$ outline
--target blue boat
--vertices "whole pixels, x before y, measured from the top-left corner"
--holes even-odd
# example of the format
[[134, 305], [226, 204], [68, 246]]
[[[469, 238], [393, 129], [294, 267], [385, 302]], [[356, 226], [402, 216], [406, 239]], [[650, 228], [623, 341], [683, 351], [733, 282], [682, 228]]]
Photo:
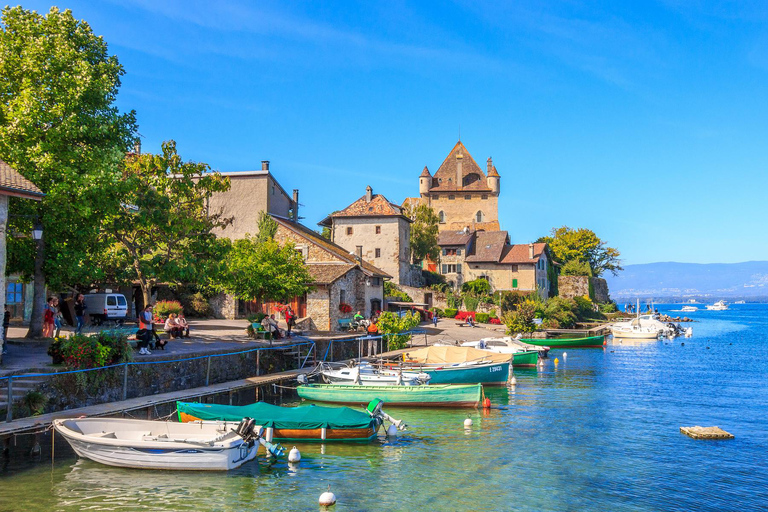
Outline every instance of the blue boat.
[[411, 371], [417, 371], [427, 373], [430, 377], [429, 384], [470, 384], [497, 385], [505, 385], [509, 377], [509, 362], [501, 363], [462, 364], [446, 365], [416, 365], [403, 367], [404, 370]]

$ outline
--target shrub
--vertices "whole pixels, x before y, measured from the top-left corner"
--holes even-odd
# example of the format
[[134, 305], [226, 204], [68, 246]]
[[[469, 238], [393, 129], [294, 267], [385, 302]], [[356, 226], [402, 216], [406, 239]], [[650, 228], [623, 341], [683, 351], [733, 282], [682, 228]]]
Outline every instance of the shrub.
[[464, 297], [464, 304], [465, 308], [469, 311], [475, 311], [480, 301], [479, 298], [472, 295], [468, 295]]
[[[60, 351], [66, 366], [71, 369], [82, 369], [102, 367], [119, 361], [117, 351], [111, 345], [118, 345], [118, 341], [114, 340], [108, 335], [104, 335], [100, 332], [97, 336], [88, 336], [80, 334], [75, 334], [61, 341], [60, 346]], [[124, 354], [131, 349], [123, 347], [119, 350]]]
[[407, 343], [411, 338], [411, 334], [399, 334], [414, 328], [420, 321], [420, 317], [418, 313], [409, 312], [402, 317], [392, 312], [383, 312], [379, 317], [377, 324], [378, 330], [387, 342], [388, 350], [397, 350], [405, 347]]
[[454, 309], [458, 310], [461, 306], [463, 301], [461, 295], [453, 292], [448, 292], [446, 295], [446, 302], [450, 309]]
[[475, 315], [477, 314], [473, 311], [459, 311], [455, 316], [456, 320], [461, 320], [463, 321], [470, 317], [474, 320], [475, 320]]
[[491, 319], [498, 318], [496, 313], [495, 310], [489, 313], [489, 316]]
[[590, 267], [589, 263], [576, 259], [565, 262], [561, 269], [561, 275], [566, 276], [585, 276], [589, 277], [592, 276], [592, 271]]
[[167, 318], [171, 314], [177, 314], [183, 313], [183, 308], [180, 302], [176, 300], [163, 300], [156, 303], [154, 307], [154, 313], [156, 317], [163, 318]]
[[95, 335], [97, 342], [101, 345], [110, 349], [109, 359], [107, 364], [115, 364], [132, 361], [133, 359], [133, 351], [127, 339], [127, 335], [119, 330], [104, 330]]
[[476, 313], [475, 315], [475, 319], [480, 323], [488, 323], [491, 316], [487, 313]]
[[440, 317], [444, 317], [445, 315], [445, 313], [439, 308], [435, 307], [430, 310], [433, 314], [437, 314]]
[[577, 313], [578, 307], [575, 301], [559, 297], [554, 297], [547, 300], [543, 309], [543, 320], [542, 325], [547, 328], [571, 328], [575, 326], [577, 319]]
[[344, 314], [348, 314], [352, 312], [352, 306], [348, 304], [344, 303], [340, 303], [339, 306], [339, 311]]
[[507, 312], [515, 310], [519, 304], [525, 301], [531, 294], [530, 292], [510, 291], [505, 291], [503, 292], [497, 292], [494, 296], [494, 301], [501, 308], [502, 315]]
[[468, 293], [474, 294], [476, 296], [483, 296], [489, 294], [491, 290], [491, 287], [489, 281], [485, 279], [476, 279], [471, 281], [465, 282], [462, 286], [462, 291]]
[[397, 301], [408, 302], [413, 302], [413, 299], [408, 295], [397, 287], [397, 285], [389, 281], [384, 281], [384, 293], [385, 297], [392, 298], [396, 299]]
[[613, 302], [609, 302], [607, 303], [599, 304], [599, 311], [603, 313], [613, 313], [617, 312], [617, 307], [615, 303]]
[[190, 295], [183, 296], [183, 306], [188, 315], [192, 317], [202, 318], [211, 316], [211, 308], [209, 303], [203, 294], [198, 292]]
[[513, 311], [507, 312], [504, 316], [504, 322], [507, 327], [507, 334], [512, 334], [532, 332], [535, 328], [534, 320], [538, 305], [534, 300], [526, 299], [525, 301], [517, 305], [517, 309]]
[[261, 322], [267, 315], [261, 312], [257, 312], [250, 315], [247, 318], [249, 324], [257, 323], [261, 323]]
[[450, 317], [448, 318], [454, 317], [458, 314], [458, 310], [455, 308], [445, 308], [444, 313], [445, 317]]
[[501, 323], [502, 323], [500, 319], [496, 317], [493, 317], [489, 319], [489, 323], [493, 325], [501, 325]]
[[426, 270], [422, 270], [422, 275], [424, 282], [425, 286], [435, 289], [438, 289], [442, 291], [448, 287], [446, 281], [445, 276], [439, 273], [433, 272]]

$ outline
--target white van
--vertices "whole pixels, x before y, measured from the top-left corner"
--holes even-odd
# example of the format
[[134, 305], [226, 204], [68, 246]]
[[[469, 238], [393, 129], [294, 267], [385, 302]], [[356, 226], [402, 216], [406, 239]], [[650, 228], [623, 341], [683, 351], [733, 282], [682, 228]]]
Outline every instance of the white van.
[[125, 296], [117, 293], [91, 293], [89, 294], [84, 294], [86, 309], [85, 313], [90, 316], [92, 324], [98, 325], [107, 320], [117, 321], [119, 323], [123, 321], [127, 316], [128, 306]]

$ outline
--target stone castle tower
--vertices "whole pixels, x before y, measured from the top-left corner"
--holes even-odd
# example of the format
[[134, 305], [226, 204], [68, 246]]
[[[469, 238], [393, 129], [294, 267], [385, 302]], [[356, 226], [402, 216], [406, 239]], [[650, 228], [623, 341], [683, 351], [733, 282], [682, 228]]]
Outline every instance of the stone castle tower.
[[500, 177], [490, 157], [488, 158], [485, 173], [459, 140], [433, 176], [425, 165], [419, 179], [419, 198], [406, 199], [406, 203], [417, 202], [431, 206], [438, 215], [440, 222], [439, 227], [440, 231], [469, 229], [474, 230], [496, 231], [500, 230], [498, 218], [498, 199], [500, 192]]

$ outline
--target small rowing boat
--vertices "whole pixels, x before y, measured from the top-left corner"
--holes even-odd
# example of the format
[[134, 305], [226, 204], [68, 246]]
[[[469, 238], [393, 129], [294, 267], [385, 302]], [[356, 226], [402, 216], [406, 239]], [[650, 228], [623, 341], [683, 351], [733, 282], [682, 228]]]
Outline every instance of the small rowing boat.
[[251, 419], [236, 423], [213, 422], [196, 424], [116, 418], [73, 418], [53, 420], [53, 426], [66, 440], [79, 456], [107, 465], [127, 468], [177, 470], [228, 470], [236, 468], [256, 457], [259, 443], [264, 444], [273, 455], [282, 454], [282, 449], [261, 439], [261, 427], [256, 427]]
[[[177, 402], [179, 422], [204, 421], [216, 420], [223, 421], [239, 421], [246, 417], [253, 418], [256, 423], [263, 425], [266, 430], [265, 434], [266, 440], [289, 441], [308, 441], [365, 442], [373, 440], [385, 419], [392, 419], [371, 403], [364, 413], [347, 407], [326, 407], [313, 404], [295, 407], [282, 407], [260, 402], [242, 406]], [[399, 428], [402, 422], [392, 420]]]
[[520, 340], [528, 344], [542, 346], [548, 346], [551, 348], [584, 348], [595, 347], [593, 348], [603, 347], [605, 339], [605, 336], [602, 335], [598, 336], [594, 336], [578, 338], [552, 338], [540, 339], [526, 338]]
[[403, 386], [372, 386], [337, 384], [307, 384], [298, 386], [297, 393], [302, 398], [316, 401], [359, 405], [366, 404], [375, 399], [379, 399], [392, 406], [434, 407], [475, 407], [480, 403], [483, 393], [483, 388], [481, 384], [467, 385], [439, 385]]
[[402, 369], [414, 372], [418, 371], [428, 375], [430, 385], [437, 384], [466, 384], [503, 385], [508, 381], [511, 356], [507, 354], [499, 354], [468, 347], [444, 346], [431, 346], [406, 352], [403, 356]]

